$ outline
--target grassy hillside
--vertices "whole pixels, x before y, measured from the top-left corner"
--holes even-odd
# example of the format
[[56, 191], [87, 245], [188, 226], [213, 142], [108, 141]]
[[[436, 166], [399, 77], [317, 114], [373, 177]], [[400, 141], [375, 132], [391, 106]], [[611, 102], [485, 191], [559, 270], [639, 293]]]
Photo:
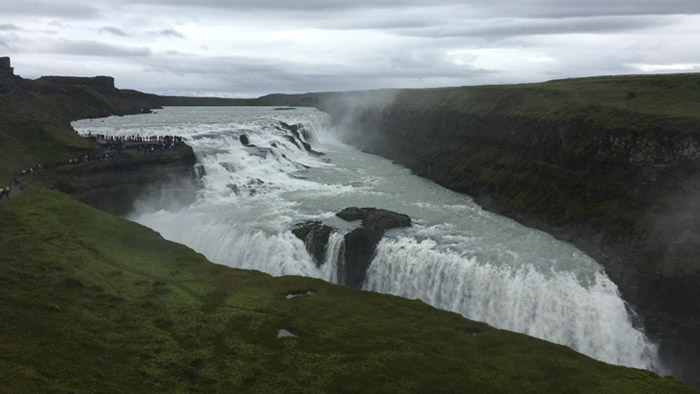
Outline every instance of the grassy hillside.
[[37, 165], [49, 161], [61, 160], [85, 154], [95, 149], [88, 140], [80, 137], [74, 132], [65, 126], [57, 122], [42, 122], [28, 115], [20, 113], [8, 99], [0, 96], [0, 157], [2, 161], [0, 165], [0, 184], [5, 182], [17, 172]]
[[[649, 372], [607, 365], [576, 353], [567, 348], [470, 321], [452, 313], [437, 310], [417, 301], [359, 291], [310, 279], [294, 277], [273, 278], [260, 272], [237, 270], [215, 265], [186, 247], [163, 240], [156, 232], [86, 206], [59, 193], [31, 187], [22, 196], [0, 205], [0, 222], [12, 235], [0, 238], [3, 257], [0, 266], [0, 388], [9, 393], [89, 392], [93, 393], [140, 392], [363, 393], [379, 392], [472, 393], [688, 393], [697, 392], [671, 378], [662, 379]], [[280, 329], [286, 329], [297, 337], [276, 338]], [[308, 292], [312, 293], [290, 299], [286, 296]]]
[[[483, 116], [493, 114], [504, 116], [525, 116], [531, 118], [560, 121], [581, 118], [589, 119], [592, 125], [612, 129], [620, 127], [636, 130], [648, 130], [651, 125], [669, 127], [669, 121], [675, 127], [683, 125], [693, 132], [700, 132], [700, 74], [669, 75], [618, 76], [560, 80], [537, 84], [503, 85], [404, 91], [398, 94], [395, 104], [411, 110], [425, 111], [446, 110]], [[663, 123], [653, 124], [654, 119], [663, 119]]]

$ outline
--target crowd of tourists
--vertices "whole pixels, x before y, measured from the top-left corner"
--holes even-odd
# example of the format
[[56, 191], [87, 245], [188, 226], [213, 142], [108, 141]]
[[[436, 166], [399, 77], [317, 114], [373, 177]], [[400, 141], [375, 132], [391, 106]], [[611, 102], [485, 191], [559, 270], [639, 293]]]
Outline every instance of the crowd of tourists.
[[184, 139], [179, 136], [170, 135], [148, 136], [135, 135], [125, 136], [112, 136], [100, 134], [93, 134], [90, 132], [87, 137], [94, 140], [99, 144], [104, 146], [112, 150], [119, 152], [124, 149], [130, 148], [149, 153], [159, 150], [170, 150], [184, 144]]

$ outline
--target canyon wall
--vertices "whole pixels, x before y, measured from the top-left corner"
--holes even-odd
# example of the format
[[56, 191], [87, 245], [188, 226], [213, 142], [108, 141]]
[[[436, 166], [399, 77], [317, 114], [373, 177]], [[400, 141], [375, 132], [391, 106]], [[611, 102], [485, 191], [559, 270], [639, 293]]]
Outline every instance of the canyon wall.
[[509, 216], [529, 226], [539, 228], [575, 245], [600, 262], [639, 317], [650, 336], [660, 343], [663, 361], [680, 377], [700, 387], [695, 371], [700, 370], [700, 193], [700, 119], [698, 111], [700, 75], [605, 77], [522, 85], [395, 91], [357, 92], [265, 97], [271, 104], [312, 105], [330, 113], [346, 141], [366, 151], [387, 157], [446, 187], [470, 195], [485, 208]]

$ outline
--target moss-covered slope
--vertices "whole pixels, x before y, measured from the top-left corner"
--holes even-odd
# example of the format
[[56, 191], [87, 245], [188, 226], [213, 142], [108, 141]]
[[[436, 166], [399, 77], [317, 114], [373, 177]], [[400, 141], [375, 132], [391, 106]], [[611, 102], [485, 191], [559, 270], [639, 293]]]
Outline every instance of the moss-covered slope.
[[[294, 277], [273, 278], [258, 272], [238, 270], [212, 264], [186, 247], [163, 240], [155, 231], [91, 208], [59, 193], [30, 187], [22, 196], [0, 205], [0, 222], [10, 235], [0, 238], [3, 255], [0, 267], [0, 387], [7, 393], [89, 392], [94, 393], [139, 392], [307, 392], [544, 393], [691, 393], [696, 391], [670, 378], [662, 379], [649, 372], [607, 365], [576, 353], [567, 348], [472, 322], [452, 313], [437, 310], [417, 301], [359, 291], [311, 279]], [[282, 328], [297, 337], [276, 338]], [[287, 294], [303, 294], [308, 290], [313, 293], [288, 299]]]

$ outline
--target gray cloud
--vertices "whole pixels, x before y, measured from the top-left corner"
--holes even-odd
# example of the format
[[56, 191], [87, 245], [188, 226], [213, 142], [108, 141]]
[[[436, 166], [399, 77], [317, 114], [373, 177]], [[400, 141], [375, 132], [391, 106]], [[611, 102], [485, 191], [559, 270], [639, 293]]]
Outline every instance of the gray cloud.
[[671, 17], [629, 16], [617, 16], [605, 17], [530, 19], [510, 19], [490, 20], [485, 23], [477, 23], [467, 26], [433, 26], [405, 29], [396, 29], [398, 34], [409, 36], [438, 38], [445, 37], [465, 37], [498, 38], [531, 35], [566, 34], [607, 33], [615, 33], [635, 31], [672, 24]]
[[197, 74], [210, 77], [215, 76], [229, 78], [239, 78], [243, 76], [247, 77], [264, 74], [273, 74], [286, 75], [285, 70], [290, 70], [296, 67], [294, 65], [286, 64], [281, 64], [277, 61], [273, 61], [262, 58], [242, 57], [216, 57], [202, 58], [178, 53], [177, 56], [164, 56], [154, 59], [148, 64], [147, 69], [150, 72], [167, 72], [182, 76], [190, 74]]
[[89, 5], [64, 1], [58, 2], [51, 0], [24, 0], [22, 1], [5, 1], [2, 7], [2, 13], [6, 15], [18, 15], [37, 16], [58, 17], [74, 19], [80, 19], [98, 16], [99, 12], [98, 8], [94, 4]]
[[[700, 1], [678, 0], [524, 0], [516, 3], [511, 0], [241, 0], [92, 0], [86, 8], [76, 0], [64, 0], [58, 6], [54, 0], [31, 0], [4, 5], [0, 17], [0, 48], [7, 48], [23, 67], [36, 64], [31, 73], [80, 72], [113, 73], [118, 85], [160, 93], [214, 92], [253, 95], [266, 93], [365, 89], [374, 88], [411, 88], [490, 83], [530, 82], [577, 76], [639, 72], [643, 70], [681, 70], [689, 64], [700, 64], [700, 54], [692, 44], [700, 33]], [[62, 28], [50, 35], [44, 30], [50, 20]], [[138, 43], [124, 45], [126, 37], [138, 37]], [[86, 63], [84, 56], [94, 56]]]
[[53, 43], [48, 52], [72, 55], [84, 56], [115, 57], [143, 57], [151, 55], [151, 49], [143, 47], [136, 48], [120, 46], [94, 41], [80, 41], [64, 40]]
[[10, 52], [9, 54], [16, 53], [17, 49], [16, 45], [20, 39], [18, 34], [13, 31], [4, 31], [0, 30], [0, 48], [4, 48]]
[[183, 34], [172, 28], [168, 28], [170, 29], [165, 29], [152, 33], [154, 34], [162, 36], [178, 38], [186, 38]]
[[422, 20], [418, 18], [402, 17], [397, 17], [385, 15], [381, 15], [373, 18], [353, 19], [323, 20], [313, 23], [317, 26], [325, 29], [336, 30], [395, 30], [406, 29], [407, 32], [410, 29], [419, 29], [432, 27], [435, 23], [434, 21]]
[[99, 29], [98, 32], [105, 33], [107, 33], [122, 37], [128, 37], [129, 35], [125, 32], [122, 30], [112, 26], [106, 26]]
[[[188, 84], [193, 79], [199, 81], [199, 93], [204, 88], [220, 92], [246, 92], [250, 95], [255, 96], [275, 92], [289, 93], [317, 91], [372, 89], [376, 87], [418, 85], [422, 87], [454, 85], [467, 79], [495, 73], [495, 72], [471, 66], [458, 66], [445, 61], [438, 61], [428, 53], [424, 57], [414, 58], [397, 56], [392, 59], [388, 69], [377, 69], [373, 67], [339, 66], [331, 64], [309, 66], [308, 64], [290, 61], [282, 63], [275, 59], [252, 57], [218, 57], [202, 58], [183, 54], [159, 56], [155, 56], [147, 60], [145, 72], [154, 73], [169, 81], [171, 88], [182, 84], [181, 88], [192, 89]], [[165, 75], [173, 75], [172, 80]]]
[[618, 1], [600, 0], [589, 0], [585, 1], [573, 0], [541, 0], [516, 3], [502, 0], [496, 0], [495, 5], [485, 1], [482, 7], [488, 7], [491, 13], [500, 13], [504, 15], [530, 17], [550, 17], [554, 18], [569, 17], [578, 17], [624, 15], [662, 15], [685, 14], [700, 14], [700, 3], [692, 0], [667, 0], [663, 1], [651, 0]]
[[331, 2], [324, 0], [126, 0], [119, 3], [166, 5], [170, 6], [226, 9], [231, 10], [264, 10], [274, 12], [308, 12], [323, 13], [367, 9], [381, 9], [392, 10], [413, 7], [424, 7], [449, 6], [467, 9], [473, 16], [484, 17], [573, 17], [615, 15], [649, 15], [700, 14], [700, 2], [693, 0], [643, 0], [611, 2], [610, 0], [534, 0], [515, 2], [511, 0], [493, 0], [485, 2], [480, 0], [443, 0], [438, 3], [432, 0], [338, 0]]

